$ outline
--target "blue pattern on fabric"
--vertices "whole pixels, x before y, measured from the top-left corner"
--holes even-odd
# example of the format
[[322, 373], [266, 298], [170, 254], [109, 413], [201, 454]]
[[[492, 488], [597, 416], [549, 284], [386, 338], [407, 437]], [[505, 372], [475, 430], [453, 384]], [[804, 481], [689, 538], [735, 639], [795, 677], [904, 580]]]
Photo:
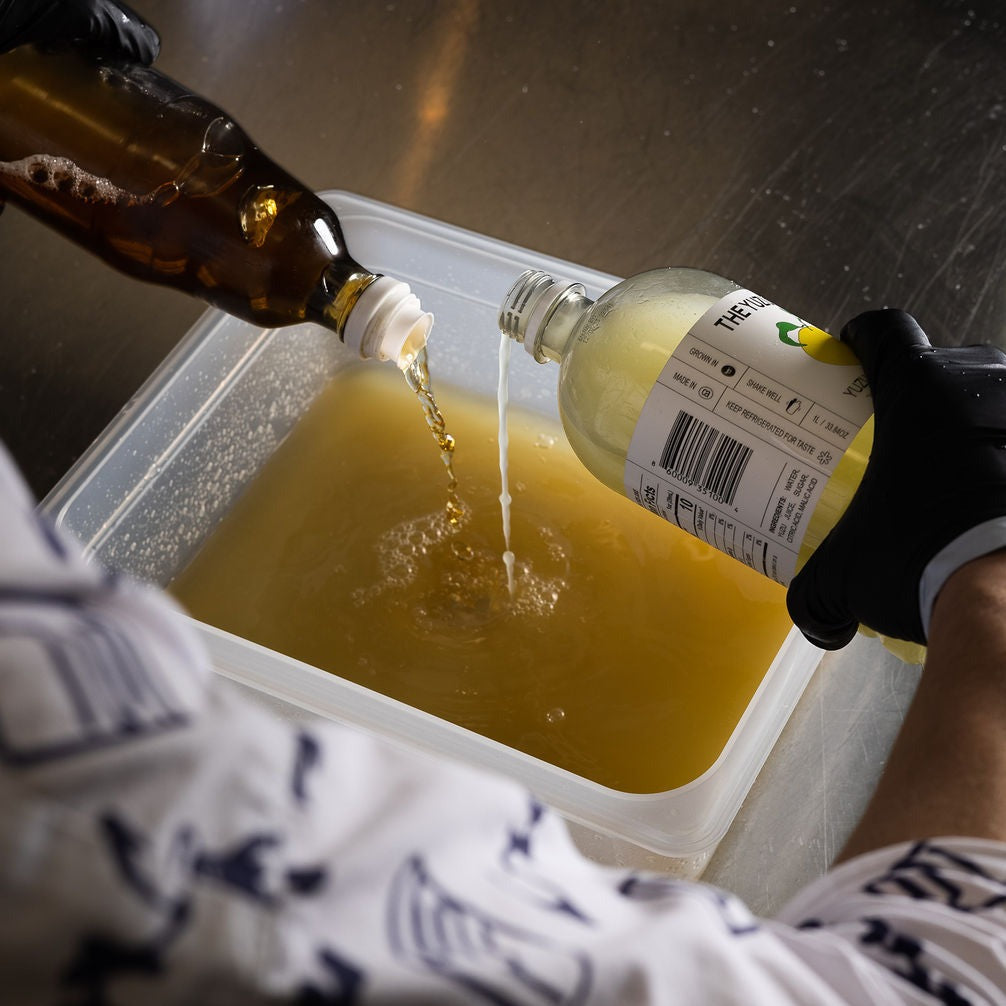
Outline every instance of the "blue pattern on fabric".
[[[0, 759], [12, 766], [25, 765], [88, 753], [99, 748], [186, 726], [189, 721], [188, 713], [166, 677], [150, 669], [150, 661], [137, 651], [129, 635], [113, 623], [93, 614], [71, 608], [62, 612], [58, 620], [10, 615], [0, 616], [0, 633], [8, 653], [16, 653], [18, 664], [7, 667], [0, 665], [0, 675], [11, 677], [0, 686]], [[39, 712], [37, 695], [46, 696], [44, 715]]]
[[925, 943], [899, 932], [886, 919], [869, 917], [862, 920], [866, 929], [859, 939], [862, 946], [875, 946], [884, 952], [886, 966], [893, 972], [946, 1006], [972, 1006], [972, 1000], [964, 995], [954, 983], [929, 967], [925, 960]]
[[[895, 896], [940, 904], [963, 914], [1001, 914], [1006, 901], [1006, 881], [991, 874], [973, 859], [929, 841], [916, 842], [881, 875], [863, 885], [863, 893], [885, 897]], [[962, 1006], [971, 1002], [958, 985], [946, 976], [928, 959], [927, 942], [901, 931], [889, 921], [879, 916], [868, 916], [861, 920], [863, 930], [859, 939], [862, 946], [871, 948], [872, 955], [894, 973], [948, 1006]], [[802, 926], [809, 929], [818, 920], [807, 920]]]
[[[110, 814], [102, 817], [99, 823], [113, 862], [126, 885], [147, 905], [154, 908], [160, 908], [171, 902], [163, 896], [154, 880], [143, 875], [141, 861], [146, 852], [147, 840], [141, 833], [131, 828], [126, 822], [115, 815]], [[179, 845], [189, 845], [188, 834]]]
[[299, 731], [296, 740], [296, 749], [291, 783], [292, 791], [297, 802], [303, 805], [308, 802], [306, 779], [309, 772], [320, 765], [322, 750], [320, 742], [311, 734], [306, 731]]
[[[212, 883], [240, 896], [251, 899], [267, 909], [279, 908], [287, 899], [310, 897], [325, 889], [329, 871], [322, 865], [282, 867], [283, 837], [269, 832], [253, 833], [221, 850], [210, 849], [200, 840], [195, 826], [179, 825], [167, 846], [166, 863], [155, 860], [152, 839], [115, 811], [102, 815], [97, 824], [112, 865], [124, 886], [153, 914], [152, 935], [136, 940], [85, 933], [62, 976], [62, 985], [84, 995], [89, 1006], [105, 1006], [111, 982], [124, 976], [142, 974], [153, 977], [165, 971], [167, 952], [192, 918], [194, 907], [193, 888], [200, 883]], [[339, 955], [328, 949], [319, 961], [345, 985], [346, 972], [333, 967]], [[167, 891], [158, 880], [165, 875], [174, 877], [177, 890]], [[335, 1003], [352, 1001], [332, 998]], [[355, 971], [357, 985], [361, 973]]]
[[744, 904], [735, 897], [715, 888], [702, 886], [654, 874], [643, 874], [631, 873], [618, 885], [618, 893], [630, 900], [640, 902], [657, 902], [684, 893], [691, 897], [699, 898], [712, 905], [727, 931], [734, 936], [745, 936], [760, 930], [760, 924]]
[[[115, 979], [128, 976], [144, 976], [155, 978], [163, 973], [166, 966], [165, 957], [171, 946], [188, 924], [192, 909], [191, 897], [184, 891], [173, 896], [161, 891], [155, 881], [143, 873], [141, 862], [149, 843], [143, 835], [114, 815], [104, 815], [99, 824], [113, 863], [128, 888], [155, 914], [156, 926], [152, 934], [143, 939], [129, 940], [101, 934], [84, 934], [72, 959], [60, 975], [62, 987], [80, 994], [78, 1002], [87, 1006], [110, 1006], [110, 985]], [[187, 837], [179, 845], [183, 847], [188, 844]]]
[[359, 969], [346, 961], [331, 948], [325, 947], [318, 951], [318, 961], [327, 976], [326, 989], [313, 982], [303, 985], [295, 1000], [295, 1006], [351, 1006], [358, 1002], [362, 989], [364, 975]]
[[[1001, 878], [992, 876], [973, 860], [960, 854], [951, 852], [932, 842], [922, 841], [914, 844], [902, 858], [892, 864], [887, 872], [864, 886], [863, 891], [872, 894], [898, 894], [918, 900], [934, 901], [948, 906], [958, 911], [970, 913], [995, 911], [1006, 905], [1006, 882]], [[958, 882], [950, 878], [951, 872], [972, 880], [970, 896]]]
[[80, 1006], [112, 1006], [113, 1000], [109, 998], [109, 984], [115, 977], [132, 976], [144, 976], [155, 978], [163, 973], [165, 965], [164, 957], [171, 943], [187, 921], [181, 913], [176, 919], [170, 921], [162, 932], [147, 940], [130, 943], [101, 936], [89, 936], [82, 940], [76, 955], [60, 975], [60, 986], [69, 991], [75, 991], [79, 997], [74, 1000]]
[[[254, 832], [236, 840], [225, 849], [211, 849], [200, 840], [195, 826], [187, 825], [178, 828], [170, 847], [184, 874], [196, 881], [208, 881], [245, 896], [267, 907], [277, 907], [291, 895], [302, 897], [318, 894], [328, 882], [328, 868], [319, 864], [284, 868], [282, 861], [285, 839], [277, 832]], [[154, 868], [144, 873], [144, 861], [149, 859], [150, 840], [115, 814], [106, 814], [100, 823], [114, 864], [126, 885], [148, 905], [159, 908], [165, 904], [164, 896], [153, 880]]]
[[268, 855], [281, 846], [283, 839], [275, 833], [266, 832], [253, 834], [244, 838], [233, 848], [220, 852], [201, 851], [195, 856], [192, 866], [194, 874], [209, 879], [258, 901], [267, 906], [275, 906], [278, 902], [278, 893], [270, 889], [267, 868]]
[[522, 897], [537, 908], [564, 915], [586, 924], [593, 924], [593, 920], [579, 908], [567, 891], [550, 876], [540, 870], [534, 860], [533, 848], [537, 830], [544, 821], [548, 812], [547, 808], [533, 797], [529, 797], [529, 810], [527, 823], [519, 829], [512, 829], [507, 833], [505, 846], [501, 858], [501, 866], [508, 879], [508, 889]]
[[286, 871], [286, 880], [289, 890], [301, 896], [309, 896], [318, 893], [329, 880], [329, 871], [327, 867], [321, 866], [316, 866], [305, 868], [293, 868]]
[[511, 924], [456, 895], [434, 877], [421, 857], [415, 856], [404, 862], [394, 877], [388, 904], [388, 940], [393, 953], [401, 962], [433, 972], [482, 1001], [498, 1006], [575, 1006], [586, 1000], [593, 982], [590, 958], [581, 950], [564, 945], [545, 932]]

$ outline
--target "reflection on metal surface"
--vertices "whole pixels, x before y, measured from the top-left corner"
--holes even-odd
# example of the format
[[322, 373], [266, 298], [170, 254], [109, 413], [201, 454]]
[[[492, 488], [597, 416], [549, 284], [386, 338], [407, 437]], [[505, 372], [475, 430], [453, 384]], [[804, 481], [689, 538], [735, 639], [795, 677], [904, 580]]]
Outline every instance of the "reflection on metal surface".
[[394, 188], [393, 202], [407, 206], [413, 203], [428, 172], [450, 110], [453, 95], [462, 69], [470, 50], [471, 37], [479, 17], [479, 0], [458, 0], [453, 6], [453, 14], [445, 19], [442, 33], [430, 51], [428, 69], [417, 97], [414, 134], [405, 147], [409, 154], [402, 160]]

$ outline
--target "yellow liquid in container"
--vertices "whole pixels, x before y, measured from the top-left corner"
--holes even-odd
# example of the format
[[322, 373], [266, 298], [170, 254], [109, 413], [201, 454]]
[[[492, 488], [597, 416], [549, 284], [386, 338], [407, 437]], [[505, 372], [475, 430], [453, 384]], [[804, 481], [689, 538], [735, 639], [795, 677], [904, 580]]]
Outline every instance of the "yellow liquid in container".
[[340, 375], [312, 407], [170, 590], [199, 619], [351, 680], [612, 788], [636, 793], [663, 792], [694, 780], [716, 761], [790, 629], [781, 587], [602, 487], [578, 462], [557, 425], [513, 408], [510, 417], [510, 479], [516, 596], [511, 600], [501, 556], [496, 404], [441, 387], [436, 392], [457, 442], [456, 469], [465, 518], [455, 527], [446, 518], [443, 470], [412, 395], [397, 374], [363, 366]]
[[[563, 426], [573, 450], [593, 475], [620, 494], [625, 494], [626, 459], [646, 400], [669, 358], [698, 320], [737, 285], [721, 277], [691, 269], [672, 269], [643, 274], [613, 288], [593, 303], [584, 298], [558, 308], [553, 319], [541, 325], [539, 346], [542, 356], [560, 363], [558, 401]], [[797, 560], [799, 570], [847, 508], [862, 478], [872, 444], [873, 420], [871, 416], [841, 457], [814, 508], [807, 525]], [[926, 648], [912, 643], [880, 637], [887, 648], [909, 663], [922, 663]], [[863, 626], [864, 635], [877, 635]], [[500, 318], [505, 322], [506, 304]]]

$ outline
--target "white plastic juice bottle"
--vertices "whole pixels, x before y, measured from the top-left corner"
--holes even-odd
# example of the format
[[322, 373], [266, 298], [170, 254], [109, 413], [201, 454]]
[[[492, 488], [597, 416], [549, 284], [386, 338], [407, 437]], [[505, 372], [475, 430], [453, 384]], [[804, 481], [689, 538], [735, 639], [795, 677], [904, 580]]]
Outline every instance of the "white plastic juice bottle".
[[[592, 302], [581, 285], [537, 270], [525, 271], [508, 293], [499, 313], [500, 330], [525, 346], [538, 362], [559, 362], [558, 402], [562, 423], [573, 450], [596, 478], [660, 516], [786, 586], [841, 516], [860, 482], [872, 443], [872, 401], [863, 370], [848, 346], [760, 296], [720, 276], [691, 268], [667, 268], [644, 273], [621, 282]], [[909, 663], [921, 661], [925, 649], [915, 644], [885, 639], [885, 645]]]

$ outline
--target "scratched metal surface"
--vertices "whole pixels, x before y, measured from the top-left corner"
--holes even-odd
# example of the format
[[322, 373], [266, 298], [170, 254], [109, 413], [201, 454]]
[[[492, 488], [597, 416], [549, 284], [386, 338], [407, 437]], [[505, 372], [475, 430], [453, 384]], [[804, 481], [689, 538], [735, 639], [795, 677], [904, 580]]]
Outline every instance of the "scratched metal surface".
[[[994, 0], [894, 0], [852, 5], [816, 0], [668, 0], [664, 3], [620, 0], [409, 0], [351, 3], [283, 0], [134, 0], [163, 32], [161, 68], [227, 107], [264, 147], [313, 187], [346, 189], [618, 275], [666, 264], [689, 264], [721, 271], [832, 330], [861, 309], [891, 304], [914, 310], [936, 342], [1004, 341], [1006, 230], [1000, 221], [1006, 151], [1006, 18]], [[187, 330], [202, 308], [184, 297], [123, 279], [10, 208], [0, 219], [0, 432], [39, 495], [48, 490]], [[840, 844], [878, 771], [915, 679], [864, 644], [827, 662], [708, 875], [769, 908], [807, 877], [824, 868]]]

